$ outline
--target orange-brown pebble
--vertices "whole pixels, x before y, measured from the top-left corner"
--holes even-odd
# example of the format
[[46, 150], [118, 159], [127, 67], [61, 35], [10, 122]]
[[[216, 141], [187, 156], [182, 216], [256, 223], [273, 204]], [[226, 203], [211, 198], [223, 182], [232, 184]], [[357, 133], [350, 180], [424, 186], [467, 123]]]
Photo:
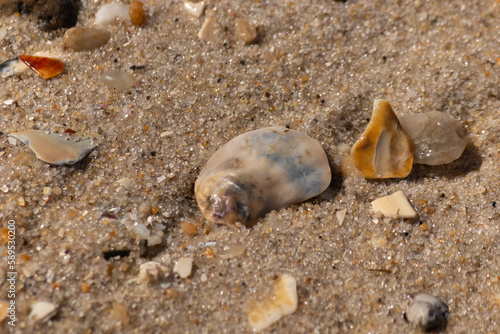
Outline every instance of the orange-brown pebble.
[[84, 282], [81, 285], [81, 290], [83, 293], [87, 293], [88, 292], [90, 287], [88, 283]]
[[215, 253], [212, 248], [207, 248], [207, 249], [203, 251], [203, 253], [205, 256], [210, 258], [215, 256]]
[[153, 207], [151, 211], [153, 213], [151, 214], [155, 214], [158, 213], [158, 209], [159, 211], [158, 207]]
[[26, 262], [31, 260], [30, 256], [27, 254], [22, 254], [21, 257], [22, 260]]
[[182, 222], [180, 225], [180, 226], [185, 233], [189, 235], [195, 235], [197, 234], [197, 230], [195, 225], [191, 223], [187, 222]]
[[123, 324], [129, 324], [130, 320], [130, 318], [127, 311], [125, 306], [124, 303], [114, 303], [110, 313], [111, 317], [116, 320], [122, 323]]
[[54, 58], [35, 56], [24, 55], [20, 55], [18, 58], [37, 74], [44, 79], [48, 79], [57, 75], [61, 73], [64, 67], [64, 65], [60, 59]]
[[0, 228], [0, 235], [1, 239], [5, 245], [6, 244], [8, 243], [8, 229], [6, 228]]
[[426, 231], [428, 228], [428, 224], [426, 223], [424, 223], [419, 226], [419, 227], [422, 231]]
[[146, 16], [145, 12], [143, 8], [143, 3], [140, 1], [131, 1], [129, 7], [129, 15], [132, 23], [137, 26], [141, 26], [145, 21], [146, 20]]
[[168, 299], [176, 299], [179, 295], [180, 293], [176, 290], [172, 288], [169, 288], [165, 290], [165, 294]]
[[8, 310], [9, 304], [7, 301], [1, 300], [0, 303], [0, 322], [2, 322], [7, 316], [9, 311]]

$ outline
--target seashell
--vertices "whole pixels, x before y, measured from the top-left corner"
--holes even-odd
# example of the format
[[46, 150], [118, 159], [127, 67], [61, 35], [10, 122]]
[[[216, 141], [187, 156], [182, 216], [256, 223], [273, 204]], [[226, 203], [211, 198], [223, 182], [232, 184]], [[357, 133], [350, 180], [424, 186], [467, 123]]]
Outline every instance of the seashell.
[[134, 76], [126, 72], [117, 70], [111, 70], [104, 73], [100, 76], [100, 81], [105, 84], [108, 88], [113, 89], [120, 91], [126, 90], [133, 87], [135, 85], [135, 81]]
[[53, 165], [71, 165], [81, 160], [92, 151], [95, 145], [92, 145], [90, 140], [88, 140], [77, 142], [73, 142], [61, 139], [60, 136], [53, 134], [48, 135], [39, 130], [26, 130], [21, 132], [11, 133], [10, 136], [22, 141], [35, 153], [38, 159]]
[[405, 319], [412, 323], [416, 324], [423, 328], [426, 331], [430, 331], [439, 329], [443, 329], [446, 327], [448, 311], [449, 311], [448, 307], [444, 302], [432, 295], [421, 293], [414, 297], [412, 304], [408, 308], [404, 315]]
[[18, 56], [16, 58], [8, 60], [0, 64], [0, 76], [3, 78], [19, 73], [23, 72], [29, 69], [29, 67], [20, 60]]
[[100, 7], [96, 14], [95, 21], [94, 20], [95, 25], [100, 26], [105, 26], [115, 22], [116, 19], [120, 19], [127, 20], [129, 17], [129, 6], [124, 4], [114, 3], [109, 3], [111, 4], [106, 4]]
[[412, 168], [413, 158], [413, 146], [409, 136], [405, 132], [400, 124], [389, 103], [383, 99], [379, 99], [374, 102], [372, 118], [361, 137], [352, 147], [351, 154], [354, 163], [359, 172], [367, 179], [396, 178], [402, 178], [407, 176], [410, 172]]
[[304, 201], [321, 193], [327, 188], [331, 180], [331, 173], [327, 157], [320, 144], [315, 140], [297, 131], [281, 127], [269, 127], [248, 132], [236, 137], [221, 147], [207, 162], [195, 184], [195, 192], [198, 204], [204, 215], [211, 222], [223, 224], [233, 224], [237, 222], [250, 226], [267, 213], [297, 203]]
[[416, 212], [408, 201], [403, 191], [397, 191], [391, 195], [382, 197], [375, 200], [371, 202], [373, 210], [376, 212], [381, 212], [384, 216], [389, 217], [393, 217], [400, 216], [404, 218], [416, 218], [417, 216]]
[[107, 31], [103, 29], [93, 28], [86, 28], [76, 27], [67, 30], [64, 35], [64, 41], [67, 46], [75, 51], [83, 51], [92, 50], [100, 47], [104, 45], [110, 40], [111, 34]]
[[61, 73], [64, 67], [64, 65], [62, 61], [56, 58], [52, 58], [39, 56], [20, 55], [19, 59], [41, 77], [44, 79], [48, 79], [57, 75]]
[[129, 7], [129, 13], [130, 19], [133, 24], [137, 26], [141, 26], [145, 21], [146, 20], [146, 16], [145, 12], [143, 8], [143, 3], [139, 1], [131, 1]]
[[447, 164], [457, 159], [462, 155], [467, 143], [465, 136], [465, 132], [460, 122], [441, 112], [433, 112], [401, 116], [399, 119], [403, 128], [412, 140], [414, 147], [414, 163], [433, 165]]

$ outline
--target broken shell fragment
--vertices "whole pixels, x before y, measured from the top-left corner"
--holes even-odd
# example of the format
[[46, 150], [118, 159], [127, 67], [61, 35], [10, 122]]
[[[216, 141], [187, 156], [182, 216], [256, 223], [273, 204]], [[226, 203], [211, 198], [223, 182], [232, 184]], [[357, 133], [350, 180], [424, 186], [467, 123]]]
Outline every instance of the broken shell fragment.
[[12, 75], [23, 72], [29, 69], [29, 67], [17, 57], [16, 58], [8, 60], [0, 64], [0, 77], [5, 78]]
[[400, 124], [389, 103], [383, 99], [379, 99], [374, 102], [372, 118], [361, 137], [354, 145], [351, 151], [352, 158], [357, 169], [366, 179], [397, 178], [402, 178], [407, 176], [410, 172], [412, 168], [413, 158], [413, 150], [412, 143], [409, 136], [405, 132]]
[[399, 119], [403, 128], [412, 140], [414, 147], [414, 163], [433, 165], [447, 164], [459, 158], [462, 154], [466, 146], [465, 132], [459, 121], [453, 119], [444, 113], [435, 111], [433, 112], [401, 116]]
[[55, 134], [48, 135], [39, 130], [26, 130], [21, 132], [11, 133], [9, 136], [13, 137], [21, 141], [30, 147], [30, 148], [36, 155], [38, 159], [53, 165], [69, 165], [77, 163], [90, 153], [95, 146], [88, 140], [77, 142], [68, 141]]
[[56, 58], [52, 58], [39, 56], [20, 55], [19, 59], [41, 77], [44, 79], [48, 79], [57, 75], [61, 73], [64, 67], [64, 65], [62, 61]]
[[253, 304], [253, 305], [247, 309], [249, 324], [256, 333], [266, 328], [286, 315], [292, 314], [297, 309], [298, 301], [296, 286], [296, 281], [291, 275], [283, 275], [276, 280], [276, 282], [272, 292], [268, 298], [262, 302]]
[[207, 162], [195, 184], [195, 193], [198, 204], [205, 217], [211, 222], [223, 224], [233, 224], [237, 222], [250, 226], [270, 211], [280, 209], [304, 201], [321, 193], [328, 187], [331, 179], [331, 173], [327, 157], [320, 144], [312, 138], [297, 131], [281, 127], [269, 127], [248, 132], [234, 138], [220, 148]]
[[371, 202], [373, 210], [376, 212], [381, 212], [384, 216], [389, 217], [394, 217], [399, 216], [405, 218], [414, 218], [418, 216], [415, 211], [408, 201], [403, 191], [398, 191], [391, 195], [382, 197]]
[[432, 295], [422, 293], [415, 296], [413, 302], [408, 308], [404, 316], [410, 322], [418, 325], [427, 331], [442, 329], [446, 326], [448, 311], [449, 311], [448, 307], [444, 302]]
[[64, 41], [67, 46], [75, 51], [83, 51], [92, 50], [100, 47], [106, 44], [109, 40], [111, 36], [110, 32], [103, 29], [93, 28], [86, 28], [76, 27], [67, 30], [64, 35]]
[[215, 17], [208, 17], [203, 24], [199, 32], [198, 33], [198, 37], [202, 40], [208, 42], [213, 42], [217, 41], [217, 37], [216, 32], [218, 28], [218, 26], [217, 21]]
[[187, 12], [189, 12], [189, 13], [197, 18], [199, 18], [203, 13], [206, 7], [206, 5], [204, 1], [203, 1], [196, 3], [190, 1], [186, 1], [185, 3], [184, 1], [184, 6]]

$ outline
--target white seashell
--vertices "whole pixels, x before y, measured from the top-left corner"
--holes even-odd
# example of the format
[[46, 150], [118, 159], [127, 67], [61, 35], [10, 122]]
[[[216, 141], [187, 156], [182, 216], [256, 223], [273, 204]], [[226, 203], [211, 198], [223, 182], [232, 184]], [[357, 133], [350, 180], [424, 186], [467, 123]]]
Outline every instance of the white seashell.
[[448, 307], [444, 302], [432, 295], [421, 293], [416, 295], [412, 303], [408, 308], [404, 316], [408, 321], [418, 325], [427, 331], [438, 329], [442, 329], [446, 326], [448, 311], [449, 311]]
[[48, 135], [39, 130], [26, 130], [21, 132], [11, 133], [10, 136], [19, 140], [29, 146], [32, 151], [36, 154], [37, 158], [45, 162], [55, 165], [71, 165], [81, 160], [92, 151], [95, 146], [88, 140], [77, 142], [68, 141], [55, 134]]
[[129, 6], [124, 4], [114, 3], [109, 3], [111, 4], [106, 4], [101, 7], [96, 14], [95, 21], [94, 20], [95, 25], [101, 26], [105, 26], [113, 23], [116, 19], [129, 20]]
[[331, 180], [331, 173], [327, 157], [320, 144], [315, 140], [297, 131], [281, 127], [268, 127], [245, 133], [233, 139], [221, 147], [207, 162], [195, 184], [195, 192], [198, 204], [206, 218], [211, 222], [223, 224], [233, 224], [237, 222], [250, 226], [267, 213], [297, 203], [304, 201], [321, 193], [327, 188]]
[[403, 191], [397, 191], [391, 195], [382, 197], [375, 200], [371, 202], [373, 210], [376, 212], [381, 212], [384, 216], [389, 217], [395, 217], [400, 216], [404, 218], [416, 218], [417, 214], [409, 202], [405, 195]]

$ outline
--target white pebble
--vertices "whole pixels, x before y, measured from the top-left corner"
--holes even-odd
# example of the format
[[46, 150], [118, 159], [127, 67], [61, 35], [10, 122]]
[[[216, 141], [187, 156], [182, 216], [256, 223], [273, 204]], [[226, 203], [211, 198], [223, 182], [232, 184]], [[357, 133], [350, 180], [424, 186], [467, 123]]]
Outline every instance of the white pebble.
[[216, 35], [217, 25], [217, 21], [215, 17], [207, 17], [202, 27], [198, 33], [198, 37], [202, 40], [208, 42], [215, 42], [217, 39]]
[[185, 258], [180, 258], [175, 264], [173, 270], [176, 273], [182, 278], [186, 278], [190, 276], [192, 269], [193, 262], [193, 258], [187, 257], [183, 257]]
[[381, 212], [384, 216], [389, 217], [394, 217], [399, 216], [405, 218], [414, 218], [418, 216], [415, 211], [408, 201], [403, 191], [399, 191], [391, 195], [382, 197], [375, 200], [371, 202], [373, 210], [376, 212]]
[[206, 282], [208, 279], [206, 274], [204, 272], [200, 277], [200, 281], [202, 282]]
[[114, 3], [109, 3], [111, 4], [106, 4], [101, 7], [96, 14], [95, 21], [94, 23], [99, 26], [104, 26], [108, 25], [112, 23], [117, 19], [128, 20], [129, 18], [129, 6], [124, 4]]
[[44, 301], [39, 301], [34, 303], [31, 307], [31, 311], [29, 315], [29, 317], [34, 319], [34, 320], [43, 322], [48, 320], [52, 317], [57, 313], [57, 305], [53, 303]]
[[196, 17], [197, 18], [201, 17], [206, 7], [205, 1], [204, 3], [203, 1], [196, 3], [194, 3], [190, 1], [186, 1], [184, 4], [185, 9], [192, 15]]
[[132, 234], [134, 234], [137, 238], [141, 239], [145, 239], [149, 237], [150, 235], [150, 231], [145, 225], [141, 224], [137, 224], [132, 227]]
[[405, 317], [408, 321], [418, 325], [427, 331], [437, 329], [441, 329], [446, 326], [448, 310], [448, 306], [444, 302], [432, 295], [423, 293], [416, 295], [412, 303], [408, 308], [405, 314]]

